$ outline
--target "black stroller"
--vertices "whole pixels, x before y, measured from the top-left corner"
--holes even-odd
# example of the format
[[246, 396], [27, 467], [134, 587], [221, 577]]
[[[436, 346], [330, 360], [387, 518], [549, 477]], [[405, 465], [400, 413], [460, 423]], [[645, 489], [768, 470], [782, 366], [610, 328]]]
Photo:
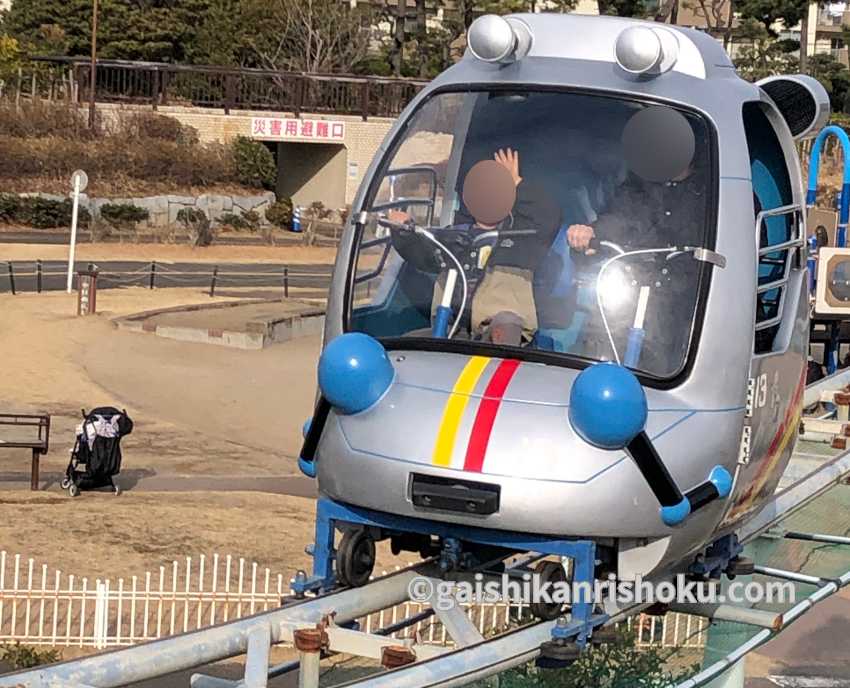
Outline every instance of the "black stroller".
[[133, 422], [125, 412], [112, 407], [99, 407], [87, 413], [83, 410], [83, 423], [78, 426], [74, 448], [61, 487], [69, 491], [70, 496], [75, 497], [82, 490], [110, 486], [116, 495], [120, 494], [120, 488], [113, 482], [113, 477], [120, 472], [122, 456], [120, 445], [121, 438], [131, 433], [133, 428]]

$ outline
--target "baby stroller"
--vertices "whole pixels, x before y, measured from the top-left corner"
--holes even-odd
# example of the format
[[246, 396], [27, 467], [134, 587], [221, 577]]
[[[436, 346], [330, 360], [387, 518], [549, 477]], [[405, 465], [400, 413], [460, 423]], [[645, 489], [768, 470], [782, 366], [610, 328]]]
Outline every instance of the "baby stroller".
[[120, 494], [120, 489], [113, 481], [113, 477], [120, 472], [122, 456], [120, 445], [121, 438], [131, 433], [133, 428], [133, 422], [125, 412], [112, 407], [99, 407], [88, 413], [82, 410], [83, 422], [77, 428], [75, 445], [61, 487], [69, 491], [70, 496], [75, 497], [83, 490], [111, 486], [116, 495]]

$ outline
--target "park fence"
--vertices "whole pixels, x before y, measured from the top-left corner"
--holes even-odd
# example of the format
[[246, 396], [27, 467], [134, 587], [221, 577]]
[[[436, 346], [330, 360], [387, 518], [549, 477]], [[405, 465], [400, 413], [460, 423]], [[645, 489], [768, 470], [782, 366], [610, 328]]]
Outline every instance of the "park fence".
[[[172, 264], [152, 261], [127, 270], [101, 270], [95, 263], [88, 263], [86, 270], [97, 272], [99, 289], [110, 288], [139, 287], [151, 289], [182, 287], [199, 287], [208, 292], [210, 297], [216, 296], [216, 290], [223, 287], [240, 288], [267, 288], [279, 290], [282, 297], [288, 298], [291, 290], [319, 288], [324, 294], [331, 275], [330, 266], [325, 270], [300, 267], [234, 264], [186, 263], [177, 268]], [[32, 261], [0, 261], [0, 293], [11, 293], [34, 292], [39, 293], [64, 289], [68, 268], [36, 260]], [[81, 270], [79, 262], [74, 269]], [[76, 275], [73, 282], [76, 290]]]
[[[237, 556], [216, 554], [186, 558], [130, 578], [111, 579], [80, 577], [50, 569], [46, 564], [37, 565], [34, 559], [1, 551], [0, 556], [0, 643], [19, 642], [27, 645], [102, 648], [130, 645], [207, 627], [279, 607], [289, 591], [290, 578]], [[627, 622], [634, 629], [638, 647], [703, 648], [708, 624], [704, 619], [672, 613], [662, 617], [640, 616]], [[501, 602], [465, 605], [471, 621], [486, 638], [530, 618], [527, 605]], [[371, 633], [428, 610], [424, 603], [406, 602], [359, 619], [360, 629]], [[450, 636], [434, 616], [392, 635], [413, 634], [420, 642], [445, 646], [451, 644]]]
[[119, 578], [116, 583], [108, 579], [80, 577], [49, 569], [45, 563], [37, 567], [33, 558], [23, 560], [19, 554], [10, 555], [4, 550], [0, 555], [0, 642], [18, 641], [30, 645], [71, 646], [102, 648], [133, 644], [189, 631], [279, 607], [284, 589], [284, 577], [243, 559], [220, 555], [191, 557], [129, 579]]
[[81, 105], [90, 102], [93, 95], [96, 102], [156, 109], [171, 106], [221, 109], [225, 115], [240, 111], [273, 111], [299, 116], [303, 113], [360, 116], [364, 121], [371, 117], [397, 117], [405, 107], [427, 84], [427, 80], [332, 73], [296, 73], [262, 69], [98, 59], [93, 94], [90, 59], [84, 58], [43, 56], [26, 61], [7, 82], [0, 81], [0, 94], [19, 102], [23, 99], [63, 100]]

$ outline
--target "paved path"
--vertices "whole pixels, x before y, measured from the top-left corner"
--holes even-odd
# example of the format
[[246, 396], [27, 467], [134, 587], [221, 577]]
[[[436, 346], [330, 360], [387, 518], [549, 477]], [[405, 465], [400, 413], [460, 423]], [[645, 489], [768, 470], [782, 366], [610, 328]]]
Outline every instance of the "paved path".
[[747, 688], [850, 688], [850, 592], [844, 591], [818, 605], [758, 651], [761, 655], [784, 665], [771, 671], [769, 677], [748, 679], [745, 684]]
[[[70, 242], [70, 230], [22, 230], [20, 231], [0, 231], [0, 244], [6, 243], [52, 245], [59, 245], [68, 246]], [[236, 236], [229, 233], [222, 236], [216, 236], [215, 245], [249, 246], [269, 246], [268, 242], [260, 236]], [[291, 233], [275, 234], [275, 245], [303, 246], [302, 234]], [[132, 238], [134, 242], [141, 244], [158, 244], [162, 243], [160, 238], [149, 234], [139, 234]], [[315, 245], [329, 246], [335, 244], [332, 240], [323, 236], [317, 236]], [[90, 232], [84, 231], [78, 235], [78, 244], [91, 242]], [[99, 243], [111, 243], [116, 244], [121, 243], [120, 237], [107, 237], [99, 239]]]
[[[217, 290], [238, 287], [276, 287], [282, 290], [284, 286], [284, 269], [290, 288], [313, 288], [326, 291], [330, 281], [332, 266], [325, 264], [298, 264], [289, 266], [278, 263], [220, 263], [218, 267]], [[213, 263], [170, 262], [157, 262], [153, 277], [154, 287], [210, 287], [214, 267]], [[100, 273], [98, 288], [111, 288], [125, 286], [149, 286], [151, 281], [151, 263], [138, 261], [103, 261], [95, 263]], [[16, 291], [37, 291], [36, 261], [11, 261]], [[67, 263], [60, 261], [43, 261], [42, 290], [53, 291], [65, 289]], [[0, 260], [0, 293], [11, 292], [11, 282], [7, 263]], [[84, 270], [91, 264], [87, 261], [76, 261], [74, 270]]]
[[[186, 476], [160, 475], [153, 471], [143, 470], [127, 470], [118, 475], [115, 481], [124, 492], [203, 492], [248, 491], [287, 495], [308, 498], [316, 498], [317, 494], [315, 480], [302, 475], [264, 476], [231, 476], [209, 475]], [[29, 489], [30, 472], [2, 472], [0, 476], [0, 490], [12, 490]], [[55, 471], [41, 474], [41, 491], [60, 492], [60, 483], [64, 475]]]

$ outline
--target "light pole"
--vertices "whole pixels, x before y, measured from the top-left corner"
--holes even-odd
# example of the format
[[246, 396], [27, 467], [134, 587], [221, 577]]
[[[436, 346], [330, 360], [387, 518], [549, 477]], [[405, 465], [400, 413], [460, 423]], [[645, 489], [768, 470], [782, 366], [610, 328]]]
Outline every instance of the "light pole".
[[93, 0], [92, 32], [89, 94], [89, 128], [93, 130], [95, 126], [95, 101], [96, 79], [96, 66], [97, 34], [98, 0]]

